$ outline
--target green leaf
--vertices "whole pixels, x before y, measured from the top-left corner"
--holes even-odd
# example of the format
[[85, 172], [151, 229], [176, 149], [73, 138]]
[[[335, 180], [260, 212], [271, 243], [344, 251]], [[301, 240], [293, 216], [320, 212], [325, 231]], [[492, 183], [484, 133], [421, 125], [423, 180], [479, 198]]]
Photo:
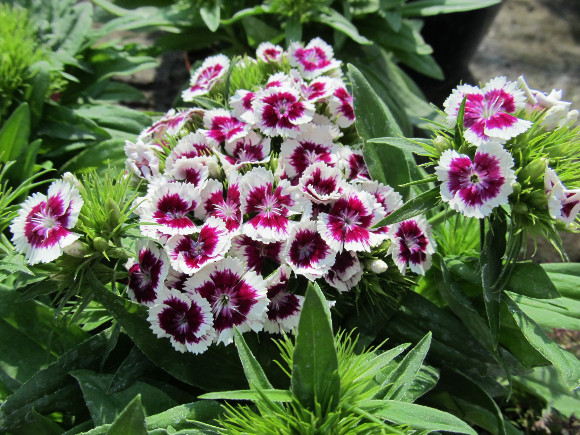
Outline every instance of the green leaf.
[[515, 264], [505, 288], [516, 293], [533, 298], [544, 299], [551, 299], [560, 297], [560, 294], [547, 273], [539, 264], [530, 262], [520, 263]]
[[580, 386], [580, 362], [576, 357], [562, 349], [549, 339], [543, 330], [525, 314], [510, 297], [506, 295], [502, 301], [506, 306], [512, 316], [518, 325], [527, 341], [542, 355], [556, 367], [562, 376], [564, 383], [570, 390]]
[[375, 138], [388, 137], [397, 137], [403, 135], [392, 114], [385, 104], [377, 95], [361, 72], [350, 63], [347, 67], [352, 86], [353, 102], [356, 118], [356, 125], [358, 133], [365, 141]]
[[66, 409], [72, 411], [80, 406], [84, 408], [78, 386], [69, 375], [70, 371], [83, 368], [96, 369], [100, 366], [102, 355], [108, 341], [107, 332], [104, 331], [68, 351], [45, 369], [39, 371], [3, 402], [0, 408], [0, 430], [10, 429], [19, 426], [29, 416], [33, 409], [41, 413], [49, 413]]
[[44, 111], [44, 116], [40, 124], [37, 132], [39, 135], [71, 141], [78, 140], [94, 140], [111, 138], [109, 134], [92, 121], [82, 117], [75, 110], [51, 102], [46, 104]]
[[28, 104], [25, 102], [20, 104], [5, 122], [0, 131], [0, 162], [5, 162], [14, 160], [27, 148], [30, 132], [30, 112]]
[[370, 400], [363, 403], [363, 409], [367, 410], [373, 415], [400, 425], [408, 425], [415, 429], [431, 431], [443, 431], [475, 435], [478, 433], [466, 423], [451, 414], [432, 408], [420, 405], [390, 400]]
[[[493, 214], [489, 219], [490, 225], [485, 237], [484, 245], [480, 257], [480, 261], [482, 272], [482, 282], [484, 301], [491, 334], [492, 345], [493, 349], [497, 349], [500, 320], [499, 311], [501, 295], [501, 289], [497, 287], [498, 281], [502, 272], [503, 267], [502, 262], [506, 247], [506, 240], [507, 224], [505, 218], [497, 214]], [[480, 225], [484, 225], [485, 220], [480, 220]]]
[[401, 401], [407, 401], [405, 397], [409, 388], [419, 372], [431, 344], [432, 335], [430, 331], [403, 359], [395, 369], [387, 377], [383, 382], [383, 387], [376, 397], [383, 399], [389, 399]]
[[299, 321], [293, 358], [292, 377], [292, 391], [300, 403], [308, 409], [314, 411], [318, 405], [324, 410], [333, 411], [338, 403], [340, 392], [340, 381], [338, 373], [338, 362], [328, 304], [318, 285], [309, 283]]
[[248, 43], [251, 47], [257, 47], [261, 42], [279, 40], [285, 36], [277, 29], [270, 26], [264, 21], [253, 16], [249, 16], [242, 19], [242, 23], [247, 37]]
[[137, 395], [123, 410], [114, 422], [107, 432], [107, 435], [147, 435], [148, 433], [146, 426], [145, 413], [141, 403], [141, 396]]
[[399, 50], [393, 49], [392, 51], [399, 60], [411, 68], [427, 76], [438, 80], [442, 80], [445, 78], [442, 70], [431, 55], [420, 54]]
[[125, 406], [138, 395], [142, 396], [144, 406], [148, 414], [155, 414], [177, 405], [177, 403], [161, 390], [148, 384], [141, 382], [136, 382], [126, 389], [112, 394], [107, 393], [108, 388], [114, 375], [97, 373], [89, 370], [78, 370], [70, 373], [75, 378], [76, 378], [83, 392], [86, 404], [90, 412], [95, 425], [100, 425], [114, 422]]
[[94, 170], [108, 170], [110, 167], [112, 170], [124, 168], [126, 157], [123, 146], [125, 141], [118, 139], [109, 139], [91, 145], [66, 162], [61, 168], [61, 172], [69, 171], [75, 173], [85, 173]]
[[183, 426], [189, 427], [191, 421], [211, 422], [219, 417], [223, 413], [223, 409], [219, 403], [211, 400], [203, 400], [177, 406], [158, 414], [152, 415], [147, 417], [147, 428], [150, 430], [161, 428], [166, 428], [170, 425], [179, 430]]
[[257, 401], [261, 400], [263, 395], [273, 402], [290, 402], [294, 399], [291, 390], [267, 389], [260, 389], [259, 391], [255, 390], [247, 390], [225, 391], [204, 394], [198, 397], [201, 399], [230, 400], [246, 400]]
[[239, 330], [235, 327], [234, 334], [234, 342], [241, 360], [243, 369], [250, 388], [256, 388], [262, 390], [270, 389], [273, 388], [262, 368], [252, 353]]
[[[96, 301], [100, 302], [119, 323], [137, 346], [154, 364], [181, 381], [208, 391], [220, 390], [235, 387], [244, 388], [244, 375], [239, 360], [234, 354], [235, 349], [211, 347], [201, 355], [195, 355], [191, 353], [181, 353], [175, 350], [167, 339], [158, 339], [153, 333], [147, 320], [147, 309], [115, 294], [106, 287], [89, 271], [87, 284], [92, 287]], [[215, 373], [220, 372], [220, 376], [207, 376], [207, 373]]]
[[36, 129], [41, 118], [50, 83], [50, 66], [48, 62], [44, 61], [39, 61], [31, 66], [31, 74], [33, 74], [30, 80], [31, 84], [30, 94], [27, 96], [27, 100], [30, 107], [31, 121], [31, 128]]
[[375, 225], [375, 227], [380, 227], [397, 223], [434, 209], [439, 202], [439, 197], [440, 191], [439, 186], [435, 188], [423, 193], [408, 201], [402, 206], [387, 216], [385, 218]]
[[205, 2], [200, 6], [199, 11], [202, 18], [207, 27], [211, 32], [215, 32], [219, 28], [220, 22], [220, 0], [211, 0], [206, 2]]
[[377, 144], [381, 144], [390, 145], [415, 154], [427, 156], [431, 155], [424, 147], [419, 144], [422, 143], [426, 145], [432, 146], [432, 140], [429, 139], [417, 138], [389, 137], [381, 137], [383, 138], [370, 139], [367, 143]]
[[149, 369], [154, 366], [140, 350], [134, 345], [129, 353], [129, 354], [118, 367], [108, 387], [107, 392], [108, 394], [112, 394], [124, 390], [134, 383]]
[[402, 195], [403, 199], [407, 198], [410, 191], [410, 187], [405, 185], [410, 182], [410, 175], [404, 152], [400, 149], [387, 144], [379, 144], [366, 142], [363, 149], [363, 157], [372, 179], [385, 185], [389, 185], [395, 190]]
[[326, 25], [348, 36], [356, 42], [360, 44], [373, 44], [368, 39], [360, 34], [355, 26], [335, 9], [328, 7], [321, 7], [317, 13], [312, 16], [312, 21], [318, 22]]
[[401, 10], [405, 17], [423, 17], [444, 14], [468, 11], [476, 9], [484, 8], [501, 3], [501, 0], [417, 0], [419, 1], [409, 2], [404, 4]]
[[299, 15], [291, 15], [286, 22], [285, 32], [286, 40], [286, 45], [289, 46], [293, 42], [297, 42], [301, 41], [302, 37], [302, 26]]
[[540, 300], [512, 293], [508, 294], [530, 318], [541, 326], [547, 328], [561, 328], [580, 331], [580, 302], [567, 298], [561, 298], [545, 300]]
[[551, 264], [541, 264], [542, 268], [547, 272], [550, 279], [561, 295], [576, 300], [580, 300], [580, 263], [553, 263]]

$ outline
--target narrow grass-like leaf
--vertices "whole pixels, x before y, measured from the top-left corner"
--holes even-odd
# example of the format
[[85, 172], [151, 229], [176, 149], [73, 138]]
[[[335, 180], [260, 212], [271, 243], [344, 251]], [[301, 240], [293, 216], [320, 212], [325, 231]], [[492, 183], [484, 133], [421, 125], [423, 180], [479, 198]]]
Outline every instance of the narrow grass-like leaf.
[[423, 155], [427, 156], [431, 155], [424, 147], [420, 145], [422, 143], [428, 146], [432, 146], [432, 139], [416, 138], [392, 137], [379, 137], [381, 138], [369, 139], [367, 143], [380, 144], [384, 144], [393, 146], [410, 152], [419, 155]]
[[502, 0], [420, 0], [406, 3], [400, 8], [404, 17], [423, 17], [444, 14], [468, 11], [488, 7], [499, 4]]
[[400, 222], [431, 210], [439, 203], [439, 187], [427, 191], [408, 201], [401, 207], [390, 214], [374, 226], [377, 227], [381, 227], [387, 225], [391, 225], [395, 223]]
[[211, 422], [219, 417], [223, 413], [223, 409], [219, 403], [211, 400], [203, 400], [177, 406], [158, 414], [152, 415], [147, 417], [147, 427], [149, 430], [161, 428], [166, 428], [170, 425], [179, 430], [182, 426], [190, 426], [190, 421], [207, 422]]
[[250, 387], [257, 388], [261, 390], [269, 389], [273, 388], [262, 368], [252, 353], [239, 330], [236, 328], [234, 332], [234, 339], [236, 348], [237, 348], [245, 375]]
[[374, 415], [380, 417], [397, 424], [408, 425], [415, 429], [431, 431], [442, 431], [474, 435], [478, 433], [466, 423], [449, 413], [432, 408], [420, 405], [392, 400], [368, 400], [361, 407], [370, 411]]
[[338, 362], [328, 304], [318, 285], [309, 284], [304, 301], [299, 323], [293, 357], [292, 378], [292, 391], [302, 405], [313, 412], [318, 405], [324, 410], [333, 411], [338, 403], [340, 391], [340, 380], [338, 374]]
[[204, 395], [199, 396], [200, 399], [227, 400], [245, 400], [258, 401], [262, 399], [262, 395], [274, 402], [291, 402], [293, 398], [292, 392], [289, 390], [269, 389], [259, 390], [246, 390], [224, 391], [202, 394]]
[[560, 348], [557, 344], [550, 340], [542, 329], [520, 309], [514, 301], [509, 296], [505, 295], [502, 303], [506, 305], [511, 315], [518, 325], [527, 341], [542, 355], [556, 367], [561, 374], [564, 382], [569, 389], [577, 388], [580, 384], [580, 362], [575, 356]]
[[329, 7], [322, 7], [319, 12], [314, 14], [311, 21], [316, 21], [325, 24], [334, 29], [348, 36], [356, 42], [360, 44], [369, 44], [373, 43], [359, 33], [355, 25], [334, 9]]

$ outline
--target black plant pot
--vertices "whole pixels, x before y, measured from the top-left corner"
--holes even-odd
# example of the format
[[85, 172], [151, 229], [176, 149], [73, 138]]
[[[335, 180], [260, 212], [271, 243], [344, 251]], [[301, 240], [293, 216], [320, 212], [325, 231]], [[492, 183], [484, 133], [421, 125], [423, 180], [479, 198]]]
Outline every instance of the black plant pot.
[[423, 91], [429, 101], [440, 106], [449, 94], [461, 81], [473, 84], [473, 79], [467, 66], [500, 9], [502, 3], [493, 6], [476, 10], [435, 16], [425, 18], [422, 34], [426, 42], [430, 44], [434, 51], [433, 56], [443, 71], [445, 77], [443, 81], [430, 78], [413, 71], [408, 72]]

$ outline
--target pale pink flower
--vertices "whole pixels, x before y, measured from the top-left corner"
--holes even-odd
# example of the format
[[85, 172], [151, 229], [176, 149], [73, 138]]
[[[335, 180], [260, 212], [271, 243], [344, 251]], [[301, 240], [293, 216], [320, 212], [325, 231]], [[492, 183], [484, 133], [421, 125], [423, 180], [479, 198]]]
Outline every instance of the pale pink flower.
[[563, 222], [568, 225], [575, 221], [580, 211], [580, 189], [569, 190], [565, 188], [555, 172], [548, 166], [545, 176], [545, 190], [548, 197], [548, 203], [550, 215], [554, 218]]

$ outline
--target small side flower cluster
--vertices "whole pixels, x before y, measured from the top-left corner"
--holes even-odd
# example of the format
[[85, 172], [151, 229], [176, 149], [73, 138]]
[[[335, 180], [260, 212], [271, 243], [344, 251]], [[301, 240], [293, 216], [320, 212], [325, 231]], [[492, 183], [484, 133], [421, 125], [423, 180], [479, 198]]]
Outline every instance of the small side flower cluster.
[[[570, 109], [570, 102], [561, 101], [562, 92], [554, 90], [548, 94], [529, 88], [522, 76], [517, 82], [510, 82], [504, 77], [498, 77], [491, 80], [481, 88], [469, 85], [461, 85], [445, 100], [444, 107], [449, 127], [455, 127], [458, 122], [464, 136], [458, 141], [442, 135], [438, 138], [440, 155], [435, 171], [441, 186], [441, 198], [453, 209], [468, 217], [483, 218], [490, 215], [496, 207], [509, 205], [518, 213], [528, 215], [531, 226], [540, 221], [547, 225], [550, 217], [570, 226], [576, 219], [580, 206], [578, 190], [567, 190], [551, 167], [565, 171], [566, 180], [578, 183], [577, 164], [569, 157], [576, 155], [580, 147], [578, 129], [572, 127], [578, 116], [578, 111]], [[458, 121], [463, 103], [464, 107], [463, 118]]]
[[[224, 55], [208, 58], [192, 76], [190, 86], [181, 97], [196, 104], [196, 98], [205, 95], [226, 103], [223, 108], [193, 109], [172, 112], [141, 134], [136, 143], [126, 143], [127, 169], [147, 182], [147, 193], [139, 199], [136, 213], [140, 216], [142, 233], [150, 239], [137, 244], [138, 257], [129, 263], [129, 297], [136, 302], [148, 305], [150, 326], [159, 337], [168, 337], [178, 351], [203, 352], [213, 343], [232, 343], [234, 329], [273, 332], [292, 331], [297, 325], [303, 298], [300, 294], [308, 281], [317, 281], [324, 287], [346, 292], [358, 285], [363, 275], [363, 257], [379, 247], [386, 252], [387, 247], [402, 274], [408, 269], [424, 274], [434, 250], [427, 221], [417, 218], [386, 227], [374, 227], [384, 218], [402, 205], [402, 198], [393, 188], [371, 180], [361, 150], [340, 142], [354, 126], [353, 101], [342, 78], [341, 63], [333, 57], [333, 48], [318, 38], [305, 45], [295, 42], [286, 50], [267, 42], [259, 46], [255, 59], [244, 58], [232, 67]], [[225, 76], [230, 71], [229, 98], [223, 95]], [[380, 272], [386, 270], [386, 262], [382, 261]]]

